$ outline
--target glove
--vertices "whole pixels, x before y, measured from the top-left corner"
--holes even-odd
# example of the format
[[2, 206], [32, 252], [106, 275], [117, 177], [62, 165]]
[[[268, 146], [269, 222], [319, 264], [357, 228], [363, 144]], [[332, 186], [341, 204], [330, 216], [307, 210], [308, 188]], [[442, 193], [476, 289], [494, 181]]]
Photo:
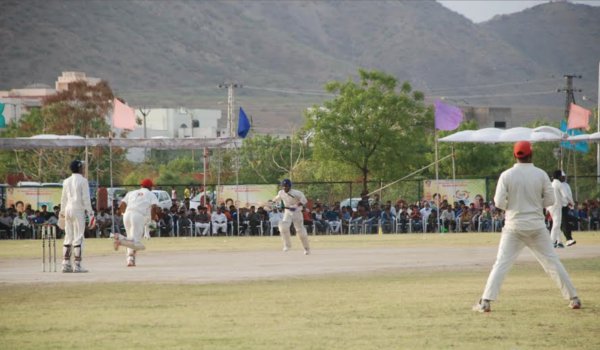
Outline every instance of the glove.
[[65, 219], [64, 215], [59, 215], [59, 220], [58, 218], [57, 226], [62, 230], [64, 230], [65, 226]]
[[91, 229], [93, 229], [96, 225], [96, 220], [94, 215], [90, 215], [89, 218], [89, 223], [88, 227]]
[[144, 233], [143, 238], [149, 240], [151, 238], [150, 233], [150, 228], [147, 224], [144, 229]]

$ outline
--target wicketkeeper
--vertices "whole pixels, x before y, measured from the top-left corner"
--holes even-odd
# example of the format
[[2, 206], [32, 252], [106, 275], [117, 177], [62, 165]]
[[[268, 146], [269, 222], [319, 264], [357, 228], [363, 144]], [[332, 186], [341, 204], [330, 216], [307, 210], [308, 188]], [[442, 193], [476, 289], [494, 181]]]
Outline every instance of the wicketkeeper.
[[[71, 176], [63, 181], [63, 186], [61, 198], [61, 210], [59, 214], [59, 225], [65, 232], [65, 237], [63, 245], [63, 252], [62, 273], [73, 272], [80, 273], [89, 272], [81, 266], [82, 254], [82, 248], [86, 226], [86, 214], [89, 221], [89, 227], [93, 229], [95, 226], [95, 219], [91, 204], [89, 186], [87, 179], [82, 174], [84, 162], [79, 160], [75, 160], [70, 163]], [[74, 269], [71, 264], [71, 254], [74, 253]]]
[[116, 251], [121, 245], [127, 247], [127, 266], [132, 267], [136, 266], [135, 258], [137, 250], [144, 250], [145, 246], [141, 243], [147, 223], [151, 220], [159, 221], [158, 215], [160, 211], [158, 204], [159, 204], [157, 196], [151, 192], [153, 185], [152, 179], [145, 179], [141, 181], [141, 188], [127, 193], [120, 204], [119, 209], [122, 214], [127, 237], [114, 232], [114, 247]]

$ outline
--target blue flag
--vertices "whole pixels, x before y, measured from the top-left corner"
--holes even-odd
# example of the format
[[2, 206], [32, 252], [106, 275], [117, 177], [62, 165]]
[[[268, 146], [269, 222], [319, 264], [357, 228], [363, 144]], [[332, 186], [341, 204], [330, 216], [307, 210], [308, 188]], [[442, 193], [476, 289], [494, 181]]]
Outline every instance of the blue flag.
[[[589, 152], [589, 146], [588, 142], [584, 141], [576, 142], [577, 143], [572, 143], [568, 141], [561, 141], [561, 147], [566, 149], [573, 150], [580, 152], [585, 153]], [[574, 136], [584, 134], [580, 129], [567, 129], [567, 122], [563, 119], [560, 126], [560, 130], [567, 133], [570, 136]]]
[[239, 112], [237, 133], [239, 137], [244, 138], [245, 138], [250, 130], [251, 126], [249, 121], [242, 107], [240, 107]]

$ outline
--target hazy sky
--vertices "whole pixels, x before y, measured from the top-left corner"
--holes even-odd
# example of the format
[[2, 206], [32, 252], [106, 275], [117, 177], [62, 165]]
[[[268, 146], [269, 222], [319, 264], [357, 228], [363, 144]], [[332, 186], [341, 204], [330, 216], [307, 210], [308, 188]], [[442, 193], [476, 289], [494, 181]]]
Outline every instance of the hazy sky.
[[[457, 0], [439, 0], [437, 1], [450, 9], [461, 14], [475, 22], [480, 22], [488, 20], [498, 14], [507, 14], [521, 11], [527, 8], [551, 1], [546, 0], [511, 0], [495, 1]], [[594, 6], [600, 6], [600, 0], [578, 1], [569, 1], [575, 3], [581, 3]]]

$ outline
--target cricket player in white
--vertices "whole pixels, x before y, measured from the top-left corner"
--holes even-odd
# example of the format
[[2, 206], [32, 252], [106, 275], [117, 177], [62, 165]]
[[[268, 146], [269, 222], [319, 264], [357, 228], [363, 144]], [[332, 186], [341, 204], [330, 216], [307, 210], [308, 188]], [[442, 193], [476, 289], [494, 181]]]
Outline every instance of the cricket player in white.
[[556, 170], [553, 175], [553, 180], [551, 184], [555, 196], [555, 200], [554, 204], [546, 208], [549, 211], [552, 218], [551, 239], [553, 243], [555, 248], [564, 248], [562, 241], [561, 243], [562, 235], [561, 225], [562, 223], [562, 207], [569, 205], [567, 197], [564, 192], [560, 178], [564, 173], [560, 170]]
[[[89, 227], [94, 229], [95, 223], [94, 213], [91, 206], [89, 187], [87, 179], [83, 177], [82, 173], [83, 169], [83, 161], [75, 160], [69, 165], [73, 175], [63, 181], [63, 187], [61, 197], [61, 210], [59, 214], [59, 226], [64, 226], [65, 236], [63, 244], [63, 252], [62, 273], [74, 272], [79, 273], [88, 272], [81, 266], [82, 254], [82, 248], [86, 226], [86, 214], [89, 219]], [[71, 264], [71, 254], [74, 253], [74, 269]]]
[[306, 255], [310, 254], [310, 250], [307, 232], [304, 226], [304, 222], [302, 212], [302, 208], [307, 202], [305, 195], [300, 191], [291, 189], [292, 185], [291, 181], [288, 179], [284, 179], [280, 185], [284, 188], [279, 191], [277, 195], [273, 200], [276, 204], [281, 204], [284, 209], [283, 219], [279, 222], [278, 227], [284, 244], [283, 251], [287, 251], [291, 248], [290, 231], [291, 224], [293, 223], [297, 234], [303, 244], [305, 256]]
[[153, 185], [152, 179], [145, 179], [141, 181], [141, 188], [137, 190], [128, 192], [121, 202], [119, 209], [122, 214], [124, 211], [123, 222], [127, 233], [127, 237], [115, 233], [114, 247], [116, 251], [120, 245], [127, 247], [127, 266], [132, 267], [136, 266], [135, 258], [137, 250], [144, 250], [145, 246], [141, 242], [143, 236], [145, 231], [146, 224], [151, 220], [158, 221], [159, 205], [157, 196], [151, 192]]
[[473, 307], [473, 311], [486, 312], [491, 311], [490, 302], [497, 299], [501, 285], [506, 274], [524, 247], [528, 247], [549, 276], [553, 279], [560, 289], [564, 298], [570, 300], [569, 308], [576, 309], [581, 308], [581, 304], [571, 280], [554, 249], [544, 222], [543, 208], [551, 206], [555, 202], [554, 192], [547, 174], [532, 164], [532, 153], [531, 144], [526, 141], [519, 141], [514, 146], [514, 156], [517, 160], [517, 164], [502, 173], [499, 178], [494, 199], [496, 207], [506, 211], [505, 225], [502, 231], [496, 261], [489, 276], [482, 296], [478, 304]]

